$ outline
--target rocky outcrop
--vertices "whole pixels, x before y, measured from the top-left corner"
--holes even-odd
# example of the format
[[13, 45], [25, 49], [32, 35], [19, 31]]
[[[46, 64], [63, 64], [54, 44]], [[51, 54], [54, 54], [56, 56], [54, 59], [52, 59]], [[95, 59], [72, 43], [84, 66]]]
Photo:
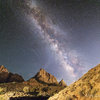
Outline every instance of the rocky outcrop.
[[51, 100], [100, 100], [100, 64], [90, 70], [77, 81], [66, 88], [58, 93], [59, 94], [56, 94], [52, 97], [48, 99]]
[[66, 87], [67, 85], [63, 79], [59, 82], [60, 87], [61, 86], [62, 86]]
[[35, 79], [39, 82], [49, 84], [58, 84], [58, 82], [56, 78], [57, 77], [55, 77], [47, 72], [43, 69], [40, 69], [40, 70], [35, 76], [28, 81], [30, 81], [31, 79], [31, 82], [33, 78], [33, 81]]
[[23, 82], [24, 81], [23, 77], [17, 74], [10, 73], [2, 64], [0, 67], [0, 83], [4, 83], [13, 82]]

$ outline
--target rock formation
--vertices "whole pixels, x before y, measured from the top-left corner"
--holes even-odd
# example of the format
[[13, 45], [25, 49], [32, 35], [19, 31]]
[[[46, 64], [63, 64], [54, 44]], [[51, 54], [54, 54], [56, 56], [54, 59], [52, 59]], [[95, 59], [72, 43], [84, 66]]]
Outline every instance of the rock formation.
[[10, 73], [2, 64], [0, 67], [0, 83], [4, 83], [13, 82], [23, 82], [25, 80], [22, 78], [23, 77], [17, 74]]
[[59, 82], [60, 87], [61, 86], [62, 86], [66, 87], [67, 85], [63, 79]]
[[48, 99], [51, 100], [100, 100], [100, 64], [90, 70], [77, 81], [69, 86], [63, 90], [61, 91], [57, 94], [50, 98]]
[[33, 81], [35, 79], [39, 82], [49, 84], [58, 84], [58, 82], [56, 78], [52, 75], [47, 72], [43, 69], [40, 69], [40, 70], [35, 76], [28, 81], [30, 81], [31, 79], [31, 82], [33, 78]]

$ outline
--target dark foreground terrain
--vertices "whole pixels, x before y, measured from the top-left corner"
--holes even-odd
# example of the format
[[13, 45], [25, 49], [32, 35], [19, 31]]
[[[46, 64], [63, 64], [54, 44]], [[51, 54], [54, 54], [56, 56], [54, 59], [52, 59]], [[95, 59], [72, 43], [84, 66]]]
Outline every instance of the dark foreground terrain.
[[11, 97], [10, 100], [46, 100], [50, 97], [45, 97], [42, 96], [38, 97], [14, 97], [16, 98]]

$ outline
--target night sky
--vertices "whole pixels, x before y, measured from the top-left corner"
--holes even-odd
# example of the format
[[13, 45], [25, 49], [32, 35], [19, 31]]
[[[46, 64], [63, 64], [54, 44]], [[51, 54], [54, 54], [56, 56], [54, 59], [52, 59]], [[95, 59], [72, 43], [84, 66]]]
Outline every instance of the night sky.
[[[32, 77], [38, 72], [40, 68], [43, 68], [48, 72], [52, 74], [56, 77], [57, 77], [58, 81], [62, 79], [62, 78], [67, 82], [65, 83], [69, 84], [73, 82], [79, 78], [90, 69], [100, 63], [100, 4], [99, 0], [0, 0], [0, 63], [1, 65], [5, 65], [9, 71], [17, 73], [23, 76], [26, 80]], [[33, 13], [32, 9], [34, 9]]]

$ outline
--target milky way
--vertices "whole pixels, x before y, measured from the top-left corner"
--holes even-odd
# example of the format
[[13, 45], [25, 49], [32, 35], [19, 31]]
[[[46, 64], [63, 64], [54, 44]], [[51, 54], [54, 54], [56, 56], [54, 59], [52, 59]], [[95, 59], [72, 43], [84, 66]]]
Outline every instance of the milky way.
[[[85, 69], [88, 69], [84, 67], [86, 66], [83, 66], [79, 58], [77, 57], [79, 56], [75, 49], [71, 50], [70, 51], [70, 47], [66, 44], [66, 48], [63, 44], [64, 42], [62, 37], [60, 36], [66, 34], [66, 32], [62, 31], [62, 29], [58, 26], [53, 24], [52, 20], [41, 8], [39, 4], [38, 6], [38, 1], [34, 0], [26, 1], [28, 0], [26, 0], [24, 4], [26, 5], [24, 10], [26, 10], [23, 12], [27, 12], [27, 16], [33, 23], [33, 25], [35, 25], [38, 31], [38, 33], [43, 40], [44, 41], [46, 42], [49, 47], [52, 51], [53, 52], [55, 53], [54, 58], [55, 56], [56, 61], [62, 69], [63, 71], [64, 69], [64, 73], [62, 74], [66, 74], [63, 76], [69, 76], [69, 78], [67, 78], [67, 82], [75, 81], [79, 75], [81, 70], [83, 73]], [[77, 66], [77, 70], [75, 73], [76, 68]], [[28, 9], [25, 8], [29, 7], [28, 8]], [[68, 38], [67, 35], [66, 38]], [[68, 48], [69, 50], [69, 51], [67, 50]], [[69, 39], [68, 40], [69, 42]]]
[[28, 5], [30, 8], [30, 12], [31, 20], [33, 20], [33, 25], [35, 22], [35, 24], [39, 31], [39, 33], [44, 40], [49, 45], [51, 50], [56, 53], [56, 59], [58, 59], [58, 63], [60, 63], [60, 66], [65, 70], [66, 70], [67, 75], [68, 75], [72, 78], [70, 79], [75, 79], [76, 75], [74, 72], [74, 68], [71, 66], [71, 62], [73, 61], [68, 60], [68, 55], [66, 51], [65, 50], [65, 49], [59, 41], [58, 38], [60, 38], [59, 35], [64, 33], [63, 32], [63, 30], [62, 32], [60, 28], [59, 31], [53, 24], [51, 19], [46, 16], [45, 15], [38, 6], [34, 5], [32, 7], [32, 5], [28, 3]]

